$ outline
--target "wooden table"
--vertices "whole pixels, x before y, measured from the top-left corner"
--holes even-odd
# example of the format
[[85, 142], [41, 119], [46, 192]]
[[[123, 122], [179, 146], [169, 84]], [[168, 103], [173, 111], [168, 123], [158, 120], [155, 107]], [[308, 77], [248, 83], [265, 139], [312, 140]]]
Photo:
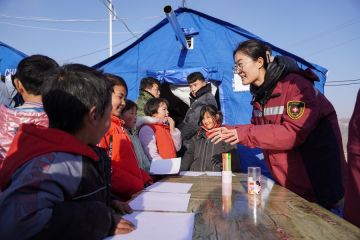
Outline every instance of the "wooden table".
[[247, 195], [247, 179], [245, 174], [236, 174], [232, 179], [232, 184], [222, 184], [221, 177], [211, 177], [207, 176], [191, 177], [180, 176], [168, 177], [162, 180], [168, 182], [189, 183], [193, 184], [190, 190], [191, 196], [188, 208], [188, 212], [195, 212], [195, 223], [193, 235], [193, 239], [317, 239], [339, 239], [343, 240], [348, 239], [360, 240], [360, 229], [316, 204], [309, 202], [288, 190], [276, 184], [270, 179], [262, 177], [262, 191], [261, 195]]

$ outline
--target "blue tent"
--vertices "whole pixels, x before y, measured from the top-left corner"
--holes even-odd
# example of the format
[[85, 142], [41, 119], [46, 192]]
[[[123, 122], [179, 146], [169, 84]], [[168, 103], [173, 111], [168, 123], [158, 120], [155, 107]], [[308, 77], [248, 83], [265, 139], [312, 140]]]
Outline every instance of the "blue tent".
[[27, 55], [0, 41], [0, 78], [5, 77], [6, 81], [5, 82], [9, 93], [13, 99], [14, 100], [13, 104], [16, 104], [13, 106], [16, 106], [22, 102], [22, 101], [21, 97], [17, 93], [11, 82], [10, 76], [15, 74], [16, 72], [17, 66], [20, 61], [24, 58], [28, 56]]
[[[139, 93], [140, 79], [146, 76], [154, 76], [162, 82], [179, 85], [187, 83], [186, 78], [189, 73], [196, 71], [202, 72], [207, 80], [216, 82], [219, 86], [219, 97], [222, 111], [224, 115], [224, 123], [232, 125], [249, 123], [252, 109], [250, 104], [251, 98], [249, 91], [237, 91], [235, 87], [235, 78], [232, 71], [233, 61], [233, 51], [240, 42], [250, 39], [257, 39], [265, 43], [273, 49], [273, 55], [285, 55], [294, 58], [302, 69], [311, 68], [321, 79], [315, 86], [323, 92], [327, 69], [311, 63], [303, 59], [277, 47], [255, 35], [237, 26], [194, 10], [186, 8], [180, 8], [175, 11], [176, 18], [187, 39], [191, 44], [193, 49], [186, 49], [181, 47], [181, 39], [177, 37], [171, 23], [166, 18], [149, 30], [133, 43], [113, 56], [95, 65], [94, 67], [110, 73], [122, 76], [127, 82], [129, 90], [128, 99], [136, 100]], [[263, 162], [263, 157], [259, 149], [250, 149], [241, 146], [240, 157], [244, 171], [248, 165], [259, 165], [263, 167], [263, 171], [266, 175], [267, 170]]]
[[3, 76], [8, 76], [9, 74], [13, 75], [16, 71], [16, 69], [18, 64], [23, 58], [27, 56], [27, 55], [21, 52], [2, 42], [0, 42], [0, 75]]

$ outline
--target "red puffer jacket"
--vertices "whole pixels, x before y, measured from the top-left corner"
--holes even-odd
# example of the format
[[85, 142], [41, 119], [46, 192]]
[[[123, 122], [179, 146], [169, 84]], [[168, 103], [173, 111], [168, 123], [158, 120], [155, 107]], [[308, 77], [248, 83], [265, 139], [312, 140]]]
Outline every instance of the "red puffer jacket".
[[123, 126], [124, 122], [120, 119], [112, 115], [110, 128], [103, 138], [102, 138], [98, 146], [105, 148], [112, 160], [111, 167], [112, 165], [112, 191], [125, 200], [130, 199], [133, 194], [143, 189], [145, 185], [152, 182], [151, 178], [144, 170], [139, 167], [134, 148], [132, 142]]
[[344, 218], [360, 228], [360, 209], [359, 205], [360, 199], [360, 90], [359, 90], [353, 114], [349, 123], [347, 151], [348, 155], [347, 181], [345, 185], [345, 197], [344, 214]]
[[9, 149], [15, 135], [19, 127], [23, 123], [32, 123], [36, 125], [48, 126], [48, 118], [42, 107], [30, 108], [9, 108], [4, 105], [0, 105], [0, 170], [3, 161]]
[[278, 183], [310, 201], [316, 201], [323, 206], [329, 208], [343, 197], [343, 181], [341, 169], [345, 167], [345, 161], [340, 132], [336, 113], [331, 103], [319, 92], [315, 89], [312, 82], [297, 73], [290, 73], [278, 81], [269, 99], [263, 106], [258, 102], [254, 102], [253, 109], [252, 124], [236, 126], [240, 143], [250, 147], [259, 147], [263, 149], [265, 159], [273, 176]]

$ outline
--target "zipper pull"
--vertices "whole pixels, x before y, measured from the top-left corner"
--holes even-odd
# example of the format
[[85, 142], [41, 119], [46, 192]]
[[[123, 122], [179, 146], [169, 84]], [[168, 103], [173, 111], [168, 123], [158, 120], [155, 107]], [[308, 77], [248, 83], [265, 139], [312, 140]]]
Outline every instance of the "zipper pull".
[[110, 159], [112, 159], [112, 155], [113, 141], [113, 135], [110, 135], [109, 138], [109, 144], [108, 155]]

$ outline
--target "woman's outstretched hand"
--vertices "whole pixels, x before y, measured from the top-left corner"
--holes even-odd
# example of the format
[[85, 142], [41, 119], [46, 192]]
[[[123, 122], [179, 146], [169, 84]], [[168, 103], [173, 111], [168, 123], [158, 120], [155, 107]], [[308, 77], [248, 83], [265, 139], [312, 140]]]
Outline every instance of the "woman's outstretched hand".
[[214, 142], [216, 144], [220, 142], [220, 141], [224, 141], [227, 143], [231, 143], [229, 144], [234, 145], [238, 143], [239, 141], [236, 129], [229, 129], [225, 127], [218, 127], [220, 128], [215, 128], [208, 131], [212, 134], [210, 134], [209, 137], [213, 143]]

